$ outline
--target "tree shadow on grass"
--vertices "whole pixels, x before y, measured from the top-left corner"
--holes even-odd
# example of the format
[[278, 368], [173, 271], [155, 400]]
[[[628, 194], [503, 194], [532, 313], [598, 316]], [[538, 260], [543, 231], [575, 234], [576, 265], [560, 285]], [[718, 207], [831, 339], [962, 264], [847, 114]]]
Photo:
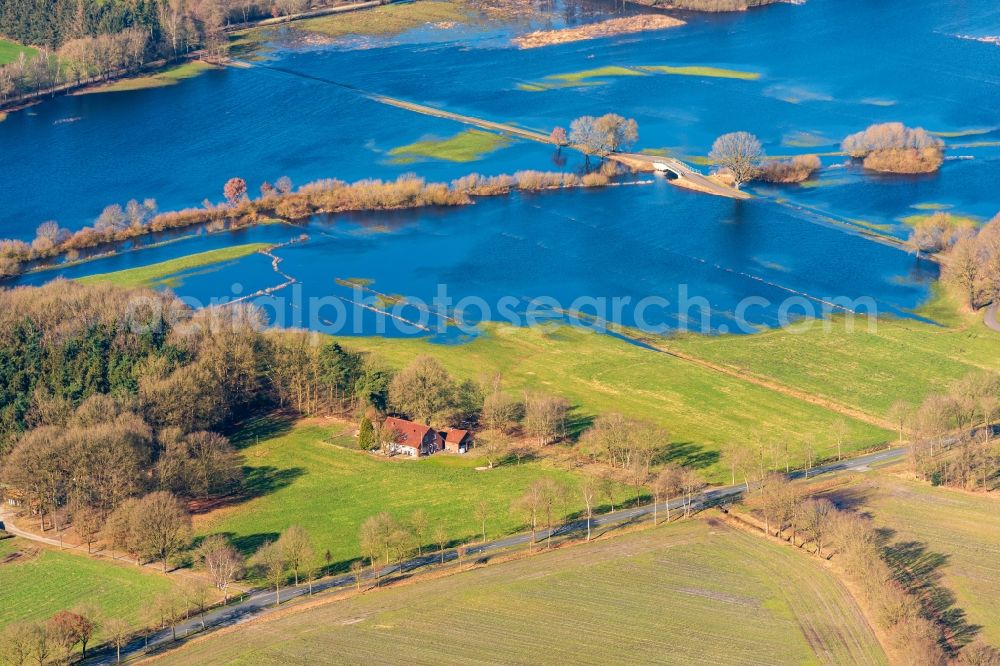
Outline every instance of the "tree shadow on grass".
[[693, 442], [674, 442], [661, 449], [655, 459], [654, 464], [659, 465], [674, 463], [695, 469], [701, 469], [706, 468], [718, 462], [719, 458], [719, 452], [714, 450], [706, 450], [704, 446]]
[[280, 469], [273, 466], [266, 465], [255, 467], [244, 467], [244, 478], [242, 490], [236, 501], [243, 501], [275, 492], [290, 485], [296, 479], [305, 474], [306, 470], [301, 467], [293, 467]]
[[842, 511], [847, 511], [856, 512], [862, 515], [868, 515], [864, 510], [865, 506], [870, 506], [874, 493], [874, 489], [868, 486], [856, 485], [836, 488], [820, 493], [818, 496], [828, 500], [838, 509]]
[[266, 542], [274, 542], [279, 538], [280, 534], [276, 532], [266, 532], [254, 534], [242, 535], [236, 535], [230, 532], [223, 533], [238, 551], [249, 557], [261, 547]]
[[291, 431], [294, 422], [290, 417], [280, 414], [268, 414], [262, 416], [251, 418], [238, 424], [231, 432], [227, 433], [233, 446], [238, 450], [244, 449], [261, 441], [282, 436]]
[[[896, 580], [912, 595], [919, 600], [925, 616], [943, 627], [957, 645], [962, 646], [971, 641], [980, 630], [980, 626], [969, 623], [964, 610], [958, 607], [955, 594], [941, 583], [942, 569], [949, 561], [950, 555], [928, 551], [926, 543], [911, 540], [889, 543], [894, 533], [891, 529], [883, 529], [878, 531], [885, 541], [883, 548], [884, 557]], [[952, 651], [949, 645], [943, 645], [947, 650]]]
[[595, 418], [593, 415], [580, 413], [579, 406], [574, 405], [571, 409], [566, 418], [566, 429], [567, 437], [570, 441], [574, 442], [578, 441], [582, 434], [593, 425]]

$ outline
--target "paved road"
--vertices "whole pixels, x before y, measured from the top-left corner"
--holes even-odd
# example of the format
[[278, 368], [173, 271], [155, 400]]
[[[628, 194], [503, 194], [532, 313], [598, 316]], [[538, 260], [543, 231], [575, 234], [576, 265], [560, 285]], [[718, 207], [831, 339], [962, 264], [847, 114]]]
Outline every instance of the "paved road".
[[656, 163], [664, 164], [678, 177], [670, 183], [714, 195], [736, 199], [751, 199], [751, 195], [735, 188], [727, 186], [709, 178], [683, 161], [670, 156], [639, 153], [626, 153], [612, 153], [609, 158], [622, 162], [630, 166], [653, 170]]
[[998, 322], [998, 309], [1000, 309], [1000, 303], [994, 302], [987, 310], [985, 314], [984, 321], [987, 327], [995, 331], [1000, 332], [1000, 322]]
[[[211, 610], [201, 616], [192, 617], [176, 626], [179, 637], [204, 629], [211, 630], [234, 625], [272, 611], [275, 603], [274, 590], [258, 590], [247, 595], [240, 601], [227, 607]], [[818, 475], [863, 469], [871, 465], [900, 459], [905, 453], [905, 449], [896, 447], [814, 468], [808, 474], [810, 478]], [[650, 504], [600, 515], [592, 518], [592, 528], [629, 524], [652, 514], [654, 505]], [[532, 535], [523, 533], [467, 548], [467, 556], [481, 555], [529, 543]], [[710, 505], [740, 495], [745, 489], [742, 483], [733, 486], [717, 487], [702, 492], [695, 502], [696, 506]], [[437, 553], [383, 568], [380, 572], [381, 576], [417, 570], [441, 562], [441, 556]], [[313, 593], [345, 588], [355, 584], [353, 575], [341, 575], [313, 583]], [[162, 630], [148, 636], [148, 647], [155, 648], [168, 646], [172, 641], [171, 630]], [[113, 650], [102, 650], [92, 653], [85, 662], [89, 664], [112, 664], [116, 660]], [[581, 520], [563, 525], [553, 530], [553, 536], [585, 532], [587, 521]], [[281, 595], [282, 602], [308, 594], [308, 586], [282, 588]], [[136, 656], [146, 649], [146, 640], [139, 639], [122, 649], [122, 656]], [[658, 511], [665, 512], [669, 504], [670, 510], [682, 508], [682, 499], [656, 505]], [[457, 556], [455, 549], [444, 552], [444, 561], [453, 561]], [[536, 533], [539, 542], [549, 535], [544, 529]], [[802, 478], [806, 473], [801, 471], [790, 474], [791, 478]], [[373, 578], [370, 571], [365, 578]]]

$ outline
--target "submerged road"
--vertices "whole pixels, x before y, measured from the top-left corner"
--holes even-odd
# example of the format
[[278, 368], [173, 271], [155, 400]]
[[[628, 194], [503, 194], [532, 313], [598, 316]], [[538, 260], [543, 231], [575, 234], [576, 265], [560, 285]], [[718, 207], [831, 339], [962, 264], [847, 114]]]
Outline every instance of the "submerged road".
[[[255, 67], [331, 85], [349, 90], [379, 103], [421, 114], [445, 119], [472, 126], [550, 145], [554, 145], [549, 135], [541, 131], [457, 113], [373, 92], [348, 84], [318, 76], [303, 73], [282, 66], [245, 60], [231, 59], [232, 64], [242, 67]], [[676, 177], [669, 180], [671, 184], [707, 194], [735, 199], [752, 199], [749, 194], [711, 179], [689, 165], [674, 157], [636, 153], [613, 152], [604, 157], [639, 171], [656, 171], [655, 163], [665, 164]], [[568, 144], [568, 148], [587, 154], [582, 145]]]
[[[235, 625], [253, 618], [263, 616], [275, 610], [275, 591], [270, 589], [251, 592], [236, 603], [188, 618], [177, 625], [176, 632], [179, 637]], [[816, 467], [808, 472], [798, 471], [789, 475], [792, 479], [861, 470], [873, 465], [897, 460], [905, 454], [906, 448], [893, 448]], [[628, 525], [654, 513], [654, 504], [648, 504], [595, 516], [591, 521], [592, 528]], [[411, 559], [380, 569], [379, 576], [411, 572], [440, 563], [453, 561], [458, 557], [455, 549]], [[171, 629], [164, 629], [132, 641], [122, 649], [122, 658], [133, 657], [150, 650], [167, 649], [174, 642]], [[481, 544], [467, 546], [466, 556], [482, 555], [531, 543], [531, 533], [521, 533]], [[744, 483], [708, 489], [699, 494], [692, 506], [703, 507], [740, 496], [745, 490]], [[346, 589], [356, 584], [354, 576], [347, 574], [316, 581], [312, 587], [313, 593]], [[577, 520], [552, 529], [552, 536], [586, 533], [587, 520]], [[91, 653], [84, 664], [115, 664], [115, 653], [113, 649], [104, 648]], [[310, 594], [308, 585], [288, 586], [280, 591], [282, 602]], [[683, 508], [683, 499], [656, 504], [657, 512]], [[547, 530], [538, 530], [535, 541], [540, 542], [549, 536]], [[370, 570], [363, 577], [370, 581], [374, 576]]]

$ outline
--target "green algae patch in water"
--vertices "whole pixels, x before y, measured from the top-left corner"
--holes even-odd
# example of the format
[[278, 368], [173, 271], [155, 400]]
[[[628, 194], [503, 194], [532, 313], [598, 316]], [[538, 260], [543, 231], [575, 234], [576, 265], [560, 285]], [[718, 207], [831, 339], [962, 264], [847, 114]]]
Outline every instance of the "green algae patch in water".
[[604, 85], [607, 81], [603, 79], [630, 76], [648, 76], [646, 72], [638, 71], [643, 68], [635, 68], [613, 65], [565, 73], [550, 75], [539, 81], [518, 84], [517, 88], [524, 91], [537, 92], [555, 89], [586, 86]]
[[940, 211], [952, 208], [954, 205], [942, 203], [926, 202], [928, 203], [920, 203], [912, 205], [911, 208], [918, 210]]
[[650, 65], [636, 68], [645, 71], [663, 74], [700, 77], [736, 79], [745, 80], [757, 80], [762, 77], [762, 73], [708, 66], [686, 66]]
[[852, 178], [829, 178], [825, 179], [812, 179], [804, 181], [798, 184], [801, 188], [810, 189], [824, 187], [833, 187], [850, 184], [856, 182], [856, 179]]
[[467, 130], [446, 139], [429, 139], [398, 147], [389, 151], [392, 164], [405, 164], [427, 159], [434, 159], [455, 162], [469, 162], [481, 159], [484, 155], [508, 146], [512, 142], [511, 138], [480, 130]]
[[618, 66], [604, 66], [602, 67], [589, 69], [576, 72], [567, 73], [552, 75], [545, 78], [548, 80], [553, 80], [574, 83], [590, 79], [610, 77], [627, 76], [645, 76], [646, 74], [633, 68]]
[[206, 71], [218, 68], [202, 61], [194, 60], [151, 75], [134, 77], [122, 79], [106, 85], [82, 91], [81, 94], [117, 92], [172, 86], [183, 80], [196, 77]]

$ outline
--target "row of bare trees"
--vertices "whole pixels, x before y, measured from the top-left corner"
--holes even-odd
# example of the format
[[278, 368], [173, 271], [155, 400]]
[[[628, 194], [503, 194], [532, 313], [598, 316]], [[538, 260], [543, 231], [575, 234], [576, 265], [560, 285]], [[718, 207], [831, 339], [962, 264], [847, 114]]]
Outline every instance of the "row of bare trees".
[[211, 229], [242, 228], [276, 216], [292, 220], [302, 219], [315, 214], [370, 210], [390, 210], [431, 206], [454, 206], [471, 204], [474, 196], [500, 196], [516, 190], [529, 191], [579, 187], [600, 187], [608, 184], [609, 176], [602, 172], [592, 172], [581, 177], [570, 173], [525, 170], [514, 174], [489, 177], [474, 173], [445, 184], [429, 182], [412, 174], [405, 174], [392, 181], [369, 179], [348, 183], [334, 179], [322, 179], [293, 190], [290, 180], [282, 176], [274, 185], [263, 182], [259, 198], [250, 198], [246, 182], [241, 178], [231, 178], [223, 187], [224, 203], [203, 202], [202, 207], [158, 213], [155, 200], [131, 200], [124, 206], [113, 204], [106, 207], [92, 225], [72, 232], [51, 221], [40, 223], [34, 240], [0, 239], [0, 278], [19, 274], [27, 262], [38, 262], [62, 257], [75, 261], [85, 249], [107, 246], [167, 230], [203, 225]]
[[[905, 584], [908, 573], [890, 566], [886, 538], [868, 518], [854, 512], [838, 509], [829, 499], [809, 497], [805, 488], [791, 482], [784, 475], [770, 474], [744, 497], [742, 502], [762, 520], [765, 533], [774, 536], [785, 536], [794, 546], [807, 547], [818, 556], [826, 558], [835, 557], [842, 562], [842, 569], [861, 589], [865, 602], [905, 663], [943, 665], [949, 661], [949, 655], [943, 647], [945, 626], [937, 621], [925, 605], [935, 603], [919, 593], [919, 581], [914, 585]], [[968, 647], [968, 654], [960, 654], [957, 663], [996, 663], [974, 661], [984, 655], [996, 659], [999, 655], [991, 648], [976, 644]]]
[[919, 476], [933, 483], [969, 489], [991, 490], [996, 487], [1000, 473], [1000, 441], [993, 436], [993, 428], [1000, 416], [1000, 376], [984, 371], [973, 373], [954, 382], [946, 393], [929, 394], [917, 407], [900, 400], [893, 405], [889, 416], [897, 423], [900, 439], [908, 434], [912, 441], [909, 454], [911, 469]]

